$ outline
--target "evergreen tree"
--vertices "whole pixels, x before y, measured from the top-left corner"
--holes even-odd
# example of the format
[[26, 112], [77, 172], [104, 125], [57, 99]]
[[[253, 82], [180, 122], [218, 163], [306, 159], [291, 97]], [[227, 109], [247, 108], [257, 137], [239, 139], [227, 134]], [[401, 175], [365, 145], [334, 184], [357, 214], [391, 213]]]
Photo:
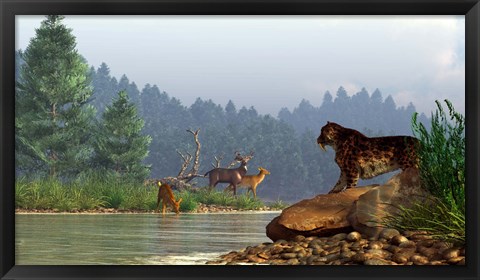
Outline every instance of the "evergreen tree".
[[93, 76], [92, 84], [94, 89], [94, 93], [93, 95], [94, 99], [92, 103], [97, 109], [97, 117], [101, 117], [101, 116], [109, 102], [115, 97], [115, 93], [118, 86], [115, 78], [110, 77], [110, 69], [106, 63], [102, 63]]
[[137, 109], [134, 104], [130, 102], [126, 91], [121, 91], [111, 105], [106, 108], [102, 116], [103, 121], [94, 145], [96, 154], [95, 163], [98, 167], [107, 171], [112, 171], [124, 178], [130, 178], [136, 180], [143, 180], [149, 176], [149, 167], [141, 162], [148, 154], [148, 148], [151, 141], [151, 137], [147, 135], [141, 135], [141, 131], [144, 125], [144, 121], [137, 116]]
[[126, 75], [122, 75], [118, 83], [117, 93], [119, 91], [126, 91], [128, 94], [130, 101], [137, 105], [138, 109], [140, 105], [140, 91], [139, 91], [137, 86], [134, 82], [130, 83], [129, 80]]
[[[63, 16], [51, 15], [46, 17], [25, 51], [21, 56], [25, 63], [20, 66], [20, 71], [16, 87], [16, 126], [17, 140], [28, 139], [28, 146], [42, 154], [34, 153], [22, 154], [23, 149], [19, 150], [17, 155], [19, 159], [17, 168], [64, 178], [77, 174], [87, 168], [87, 164], [92, 152], [89, 142], [92, 132], [91, 128], [95, 113], [95, 109], [86, 103], [92, 93], [88, 76], [88, 67], [84, 60], [77, 52], [75, 38], [67, 27], [62, 22]], [[23, 144], [17, 143], [17, 147]]]

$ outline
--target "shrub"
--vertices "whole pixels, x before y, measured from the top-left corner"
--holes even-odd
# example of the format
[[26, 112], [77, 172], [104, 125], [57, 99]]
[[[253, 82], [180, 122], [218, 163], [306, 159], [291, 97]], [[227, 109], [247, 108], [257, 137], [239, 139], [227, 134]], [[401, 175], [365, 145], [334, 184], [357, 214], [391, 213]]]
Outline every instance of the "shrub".
[[429, 198], [426, 203], [419, 200], [409, 208], [399, 206], [397, 215], [387, 215], [381, 223], [385, 226], [396, 228], [400, 230], [426, 230], [435, 238], [458, 244], [465, 244], [465, 126], [464, 117], [455, 111], [450, 101], [445, 100], [449, 112], [449, 119], [440, 102], [436, 101], [437, 111], [432, 116], [430, 133], [422, 123], [417, 123], [417, 112], [412, 116], [412, 126], [414, 134], [420, 141], [418, 153], [420, 159], [419, 170], [423, 187], [430, 191], [433, 197]]

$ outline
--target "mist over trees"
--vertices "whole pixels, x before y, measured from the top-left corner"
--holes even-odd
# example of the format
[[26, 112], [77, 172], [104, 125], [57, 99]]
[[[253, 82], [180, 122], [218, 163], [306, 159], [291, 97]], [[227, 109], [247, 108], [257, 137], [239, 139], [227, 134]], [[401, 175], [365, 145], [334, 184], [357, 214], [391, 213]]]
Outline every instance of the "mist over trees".
[[[232, 100], [223, 105], [199, 97], [191, 106], [186, 106], [178, 99], [163, 91], [156, 85], [147, 84], [141, 90], [124, 75], [118, 79], [111, 76], [109, 66], [103, 62], [98, 68], [86, 66], [80, 55], [73, 51], [74, 42], [65, 31], [65, 40], [69, 42], [68, 48], [57, 51], [71, 58], [63, 60], [56, 58], [55, 63], [34, 65], [42, 51], [51, 51], [40, 43], [53, 39], [34, 40], [25, 52], [17, 52], [16, 129], [17, 173], [22, 174], [50, 174], [54, 172], [71, 178], [82, 172], [89, 172], [100, 168], [116, 171], [127, 170], [130, 175], [140, 181], [146, 178], [160, 178], [175, 175], [179, 172], [182, 160], [177, 151], [194, 153], [195, 144], [187, 129], [195, 130], [200, 128], [199, 139], [202, 145], [199, 173], [203, 174], [211, 169], [215, 156], [224, 156], [223, 165], [233, 160], [235, 151], [256, 153], [248, 165], [248, 174], [256, 174], [260, 165], [271, 172], [257, 189], [258, 197], [265, 200], [295, 201], [328, 192], [336, 182], [340, 172], [334, 160], [334, 152], [329, 148], [327, 152], [321, 151], [316, 142], [321, 127], [329, 120], [357, 130], [369, 136], [402, 135], [412, 135], [411, 119], [416, 107], [410, 103], [406, 108], [397, 106], [389, 94], [385, 99], [378, 88], [371, 94], [365, 89], [351, 95], [341, 86], [333, 96], [330, 92], [325, 92], [322, 104], [316, 108], [307, 100], [303, 100], [291, 111], [284, 107], [276, 116], [259, 114], [253, 106], [237, 108]], [[51, 76], [40, 76], [40, 73], [60, 72], [50, 82], [64, 89], [61, 94], [51, 96], [50, 91], [38, 95], [38, 84]], [[199, 188], [208, 185], [208, 178], [197, 178], [193, 180]], [[65, 77], [73, 70], [78, 78], [74, 84]], [[425, 115], [421, 114], [417, 119], [426, 125], [430, 123]], [[372, 180], [382, 183], [385, 177]], [[47, 18], [47, 23], [55, 19]]]
[[[93, 80], [119, 90], [125, 90], [139, 109], [139, 114], [145, 121], [143, 133], [152, 137], [149, 154], [145, 161], [151, 168], [150, 178], [160, 178], [177, 174], [180, 168], [182, 161], [176, 150], [194, 152], [196, 145], [186, 129], [201, 129], [199, 136], [202, 146], [200, 162], [200, 174], [210, 170], [215, 156], [224, 156], [224, 164], [232, 160], [234, 151], [255, 152], [254, 158], [250, 161], [248, 174], [255, 174], [260, 166], [268, 169], [271, 173], [258, 188], [258, 197], [269, 200], [281, 199], [289, 202], [327, 192], [335, 184], [340, 172], [334, 161], [334, 152], [330, 149], [326, 152], [320, 150], [316, 142], [321, 127], [329, 120], [360, 131], [368, 136], [403, 135], [412, 135], [410, 120], [415, 109], [413, 103], [406, 107], [397, 107], [391, 95], [384, 99], [381, 92], [377, 89], [371, 94], [365, 89], [351, 96], [341, 86], [334, 98], [329, 92], [325, 93], [323, 103], [318, 107], [311, 105], [309, 101], [303, 100], [291, 111], [285, 108], [281, 110], [277, 117], [259, 114], [253, 106], [237, 108], [232, 100], [223, 106], [211, 100], [205, 100], [200, 97], [190, 106], [183, 105], [180, 100], [159, 89], [156, 85], [147, 84], [141, 91], [123, 75], [124, 85], [112, 83], [116, 79], [103, 71], [109, 67], [103, 64], [91, 73]], [[196, 184], [200, 187], [208, 184], [208, 179], [196, 178]], [[102, 94], [106, 89], [94, 87], [94, 96]], [[426, 115], [421, 114], [419, 117], [423, 123], [428, 124]], [[381, 177], [368, 182], [382, 182], [386, 177]]]

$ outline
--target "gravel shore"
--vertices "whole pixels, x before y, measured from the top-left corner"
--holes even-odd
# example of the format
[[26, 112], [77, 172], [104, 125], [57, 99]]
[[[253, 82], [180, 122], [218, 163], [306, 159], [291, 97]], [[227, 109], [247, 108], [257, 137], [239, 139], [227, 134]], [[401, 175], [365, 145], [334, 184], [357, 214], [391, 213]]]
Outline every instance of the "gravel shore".
[[[96, 209], [82, 210], [74, 209], [70, 211], [61, 211], [57, 209], [16, 209], [15, 212], [17, 214], [53, 214], [57, 213], [92, 214], [110, 214], [108, 213], [117, 214], [141, 214], [148, 213], [159, 214], [152, 210], [119, 209], [111, 208], [98, 208]], [[238, 209], [230, 206], [208, 205], [200, 203], [195, 211], [187, 212], [182, 212], [179, 214], [186, 213], [219, 213], [252, 212], [279, 211], [281, 210], [265, 206], [256, 210]]]
[[234, 251], [221, 256], [217, 259], [206, 262], [206, 264], [228, 265], [251, 264], [282, 265], [465, 265], [465, 247], [457, 247], [442, 241], [435, 240], [425, 232], [419, 231], [415, 232], [411, 231], [401, 233], [394, 229], [386, 229], [376, 238], [367, 238], [358, 232], [342, 233], [329, 237], [306, 237], [299, 235], [290, 241], [278, 240], [273, 243], [268, 242], [255, 246], [250, 246], [239, 251]]

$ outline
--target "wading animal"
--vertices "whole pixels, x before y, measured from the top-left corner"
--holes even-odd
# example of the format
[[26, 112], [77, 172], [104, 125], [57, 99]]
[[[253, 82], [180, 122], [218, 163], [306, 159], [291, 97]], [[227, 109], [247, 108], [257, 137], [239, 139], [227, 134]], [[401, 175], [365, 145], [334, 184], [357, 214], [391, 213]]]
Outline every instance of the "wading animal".
[[328, 122], [322, 128], [319, 136], [317, 142], [321, 149], [326, 150], [324, 145], [329, 145], [335, 150], [335, 160], [339, 167], [341, 172], [339, 180], [329, 193], [336, 193], [342, 191], [347, 188], [351, 188], [357, 185], [359, 178], [364, 179], [368, 179], [389, 172], [399, 169], [405, 170], [410, 167], [418, 168], [418, 159], [416, 151], [420, 141], [414, 137], [404, 136], [368, 137], [353, 129], [346, 128], [338, 124], [332, 122]]
[[[253, 194], [254, 198], [256, 198], [256, 189], [259, 184], [264, 180], [265, 176], [265, 175], [269, 175], [271, 173], [269, 171], [261, 167], [258, 168], [259, 172], [259, 173], [255, 175], [246, 175], [242, 177], [241, 182], [236, 186], [241, 187], [247, 187], [247, 193], [251, 191]], [[230, 184], [225, 190], [230, 190], [234, 187]]]
[[157, 201], [156, 213], [159, 209], [160, 200], [162, 200], [162, 213], [165, 214], [166, 210], [167, 204], [171, 206], [172, 210], [176, 213], [179, 214], [179, 209], [182, 198], [181, 198], [177, 201], [175, 200], [174, 195], [171, 188], [168, 184], [157, 181], [157, 185], [159, 186]]
[[236, 189], [237, 185], [241, 182], [242, 178], [247, 172], [247, 163], [253, 156], [253, 154], [243, 157], [237, 154], [235, 159], [241, 163], [240, 167], [234, 169], [222, 168], [215, 168], [204, 174], [209, 176], [209, 185], [210, 189], [215, 188], [218, 183], [229, 183], [233, 188], [234, 195], [236, 196]]

